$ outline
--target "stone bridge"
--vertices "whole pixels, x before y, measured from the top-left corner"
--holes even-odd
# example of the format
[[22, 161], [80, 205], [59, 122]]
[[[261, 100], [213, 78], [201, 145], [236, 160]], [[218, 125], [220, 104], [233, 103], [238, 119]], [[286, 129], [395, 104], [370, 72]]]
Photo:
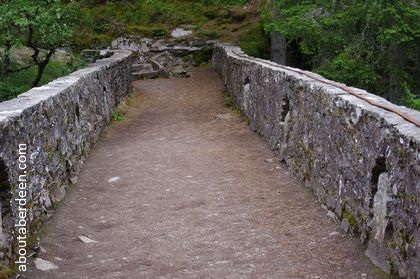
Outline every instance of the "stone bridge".
[[[1, 244], [2, 276], [21, 270], [19, 278], [380, 278], [391, 276], [420, 279], [420, 204], [420, 129], [415, 122], [420, 120], [420, 112], [391, 104], [381, 98], [356, 88], [351, 88], [359, 97], [349, 94], [342, 85], [327, 81], [316, 75], [244, 55], [239, 48], [218, 44], [213, 49], [212, 66], [190, 67], [209, 53], [209, 44], [157, 46], [150, 41], [129, 44], [117, 39], [112, 56], [97, 61], [86, 68], [39, 88], [35, 88], [10, 101], [0, 103], [0, 190], [2, 221]], [[126, 114], [123, 121], [109, 123], [117, 107]], [[131, 81], [133, 77], [140, 78], [165, 76], [170, 78]], [[379, 107], [390, 107], [401, 115]], [[132, 49], [141, 52], [133, 56]]]

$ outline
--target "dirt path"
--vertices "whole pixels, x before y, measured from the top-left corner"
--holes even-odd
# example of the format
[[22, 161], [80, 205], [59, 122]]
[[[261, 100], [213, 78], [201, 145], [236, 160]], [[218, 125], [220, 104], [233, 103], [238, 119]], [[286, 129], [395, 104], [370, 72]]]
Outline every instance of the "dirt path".
[[[176, 78], [135, 82], [138, 93], [133, 99], [126, 120], [111, 125], [90, 155], [74, 191], [70, 192], [54, 216], [46, 225], [41, 245], [44, 250], [39, 256], [55, 263], [59, 269], [47, 271], [36, 270], [32, 263], [26, 278], [133, 278], [375, 278], [372, 265], [363, 255], [358, 241], [340, 232], [308, 191], [294, 181], [281, 164], [267, 160], [274, 157], [264, 143], [237, 115], [232, 114], [216, 119], [216, 115], [228, 113], [229, 109], [223, 106], [222, 85], [216, 74], [211, 69], [195, 69], [191, 78], [185, 79]], [[86, 244], [76, 239], [81, 234], [98, 242]], [[113, 177], [120, 177], [118, 181], [108, 182]]]

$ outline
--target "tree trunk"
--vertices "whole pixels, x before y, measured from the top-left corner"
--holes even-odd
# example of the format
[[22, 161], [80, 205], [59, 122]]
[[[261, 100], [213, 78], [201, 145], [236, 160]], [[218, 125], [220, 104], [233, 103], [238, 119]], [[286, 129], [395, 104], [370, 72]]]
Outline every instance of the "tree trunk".
[[[286, 41], [285, 37], [281, 34], [277, 32], [272, 32], [271, 37], [271, 39], [270, 60], [279, 64], [286, 65]], [[272, 7], [272, 20], [275, 21], [279, 20], [281, 16], [279, 11], [276, 5], [276, 1], [273, 0]]]
[[32, 26], [30, 25], [28, 30], [28, 34], [27, 45], [31, 48], [32, 48], [34, 52], [32, 56], [33, 62], [37, 65], [38, 69], [36, 77], [32, 84], [32, 87], [36, 87], [39, 86], [42, 76], [46, 67], [49, 62], [52, 55], [54, 54], [56, 47], [51, 47], [46, 55], [45, 59], [41, 60], [39, 56], [41, 52], [41, 51], [35, 43], [34, 44], [33, 37], [34, 31]]
[[8, 77], [10, 64], [10, 50], [11, 46], [7, 44], [6, 45], [4, 50], [4, 54], [2, 58], [2, 76], [4, 79]]
[[270, 60], [279, 64], [286, 65], [286, 40], [284, 36], [279, 33], [272, 33], [271, 36], [271, 41]]
[[389, 66], [388, 75], [388, 90], [387, 94], [388, 100], [394, 103], [398, 104], [402, 104], [404, 101], [404, 92], [399, 75], [402, 67], [400, 59], [399, 54], [398, 48], [395, 46], [391, 46], [388, 52], [388, 68]]
[[32, 84], [32, 87], [38, 87], [42, 77], [44, 71], [46, 66], [46, 64], [42, 63], [37, 65], [38, 69], [36, 77]]
[[5, 54], [2, 58], [2, 78], [6, 79], [8, 76], [9, 71], [10, 59], [8, 54]]
[[403, 102], [403, 91], [401, 85], [398, 80], [395, 72], [390, 72], [388, 75], [388, 86], [387, 99], [393, 103], [398, 104], [404, 103]]
[[38, 69], [36, 77], [32, 84], [32, 87], [36, 87], [39, 86], [41, 79], [46, 67], [49, 62], [51, 57], [54, 53], [54, 50], [50, 50], [47, 54], [44, 60], [40, 61], [39, 60], [34, 58], [34, 60], [37, 65]]

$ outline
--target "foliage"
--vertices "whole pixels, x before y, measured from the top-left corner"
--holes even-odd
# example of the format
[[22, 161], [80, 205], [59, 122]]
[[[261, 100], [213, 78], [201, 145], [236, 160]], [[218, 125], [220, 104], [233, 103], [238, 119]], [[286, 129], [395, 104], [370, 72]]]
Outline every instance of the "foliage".
[[[27, 28], [25, 35], [27, 36], [26, 45], [34, 50], [34, 54], [32, 55], [34, 63], [37, 65], [38, 71], [32, 86], [38, 86], [41, 80], [45, 68], [49, 62], [51, 57], [55, 52], [58, 47], [66, 46], [73, 33], [72, 23], [75, 17], [75, 12], [71, 5], [63, 6], [60, 0], [46, 0], [44, 1], [31, 1], [25, 1], [23, 7], [25, 16], [24, 19], [27, 20]], [[46, 49], [47, 51], [44, 57], [41, 56], [41, 49]]]
[[221, 5], [219, 4], [226, 5], [241, 5], [245, 4], [249, 2], [249, 0], [202, 0], [201, 2], [205, 5]]
[[407, 87], [405, 87], [406, 93], [405, 97], [405, 101], [407, 105], [408, 106], [414, 109], [419, 110], [420, 110], [420, 98], [417, 97], [410, 92]]
[[[0, 29], [3, 33], [0, 40], [0, 44], [5, 50], [2, 54], [2, 76], [6, 79], [9, 73], [10, 57], [13, 48], [24, 45], [32, 49], [34, 54], [32, 55], [33, 65], [37, 65], [37, 72], [31, 86], [36, 86], [40, 83], [44, 71], [52, 56], [58, 47], [64, 46], [68, 43], [73, 31], [72, 25], [75, 17], [75, 10], [73, 4], [63, 5], [60, 0], [45, 0], [41, 1], [25, 0], [5, 0], [0, 3], [0, 10], [1, 14], [0, 21]], [[21, 69], [27, 69], [28, 66]]]
[[415, 95], [419, 95], [419, 82], [418, 77], [420, 73], [419, 63], [420, 27], [420, 9], [415, 0], [404, 0], [384, 1], [378, 0], [366, 1], [340, 0], [336, 1], [318, 0], [302, 0], [298, 1], [282, 0], [277, 0], [275, 8], [280, 16], [275, 20], [267, 20], [269, 14], [265, 13], [265, 30], [273, 32], [279, 32], [284, 35], [289, 42], [297, 42], [300, 54], [309, 57], [309, 65], [313, 70], [322, 74], [329, 78], [356, 86], [365, 88], [370, 91], [386, 97], [394, 102], [403, 103], [407, 101], [405, 87]]
[[201, 30], [196, 34], [203, 38], [211, 40], [217, 39], [221, 37], [221, 31], [216, 29], [212, 29], [214, 30]]
[[258, 23], [253, 25], [250, 29], [241, 36], [238, 41], [238, 45], [242, 48], [243, 51], [249, 55], [262, 58], [269, 59], [270, 57], [270, 50], [269, 37], [264, 31], [262, 24]]
[[10, 56], [14, 48], [22, 44], [23, 38], [19, 35], [25, 28], [26, 22], [22, 20], [22, 16], [20, 12], [19, 5], [19, 1], [5, 1], [0, 3], [0, 46], [2, 49], [1, 53], [0, 53], [2, 65], [2, 71], [1, 73], [2, 77], [7, 77], [9, 70], [10, 60]]
[[203, 49], [196, 51], [193, 55], [192, 60], [193, 58], [193, 65], [198, 66], [208, 63], [211, 60], [213, 52], [213, 48], [209, 47], [205, 48], [201, 48]]

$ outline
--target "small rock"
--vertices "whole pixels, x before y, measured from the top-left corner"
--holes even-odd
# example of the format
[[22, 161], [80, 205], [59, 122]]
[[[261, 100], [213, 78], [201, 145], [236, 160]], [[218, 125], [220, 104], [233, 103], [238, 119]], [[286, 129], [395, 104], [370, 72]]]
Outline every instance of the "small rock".
[[75, 176], [69, 179], [72, 184], [77, 184], [78, 180], [78, 178], [79, 177]]
[[91, 63], [96, 61], [100, 56], [100, 52], [99, 50], [95, 50], [87, 49], [82, 51], [82, 55], [86, 61]]
[[330, 235], [328, 236], [332, 236], [339, 235], [339, 232], [334, 231], [328, 234]]
[[387, 252], [385, 248], [385, 246], [383, 246], [374, 239], [370, 239], [368, 243], [368, 246], [365, 252], [365, 255], [378, 267], [383, 271], [388, 274], [390, 274], [390, 265], [387, 259]]
[[78, 236], [78, 238], [81, 242], [86, 243], [95, 243], [98, 242], [88, 237], [84, 236]]
[[344, 231], [345, 232], [347, 233], [349, 231], [350, 225], [349, 221], [347, 219], [343, 219], [340, 226]]
[[120, 180], [120, 177], [116, 176], [117, 177], [113, 177], [108, 180], [108, 183], [112, 183], [117, 181]]
[[272, 158], [268, 158], [270, 159], [265, 159], [265, 162], [272, 163], [274, 162]]
[[216, 115], [215, 119], [217, 119], [228, 120], [232, 118], [232, 114], [230, 113], [223, 113], [225, 114], [220, 114]]
[[58, 266], [56, 265], [52, 262], [45, 260], [41, 258], [37, 258], [35, 259], [34, 260], [35, 266], [37, 269], [42, 271], [46, 271], [54, 269], [58, 269]]
[[329, 210], [327, 213], [327, 216], [331, 218], [332, 218], [335, 223], [339, 223], [337, 222], [339, 221], [337, 217], [334, 213], [335, 212], [333, 212]]
[[145, 71], [154, 71], [153, 65], [149, 63], [145, 63], [144, 65], [143, 63], [143, 67], [142, 70]]
[[64, 197], [66, 193], [66, 189], [63, 187], [58, 187], [51, 195], [51, 200], [55, 203], [61, 201]]
[[182, 77], [187, 78], [191, 76], [186, 70], [185, 68], [181, 66], [178, 66], [174, 68], [171, 74], [172, 74], [172, 76], [178, 77]]
[[177, 28], [175, 29], [171, 32], [171, 36], [174, 38], [177, 38], [187, 36], [192, 34], [194, 32], [190, 30], [186, 30], [182, 28]]
[[34, 251], [30, 253], [29, 253], [27, 257], [30, 258], [34, 257], [34, 256], [38, 254], [36, 253], [38, 252]]

